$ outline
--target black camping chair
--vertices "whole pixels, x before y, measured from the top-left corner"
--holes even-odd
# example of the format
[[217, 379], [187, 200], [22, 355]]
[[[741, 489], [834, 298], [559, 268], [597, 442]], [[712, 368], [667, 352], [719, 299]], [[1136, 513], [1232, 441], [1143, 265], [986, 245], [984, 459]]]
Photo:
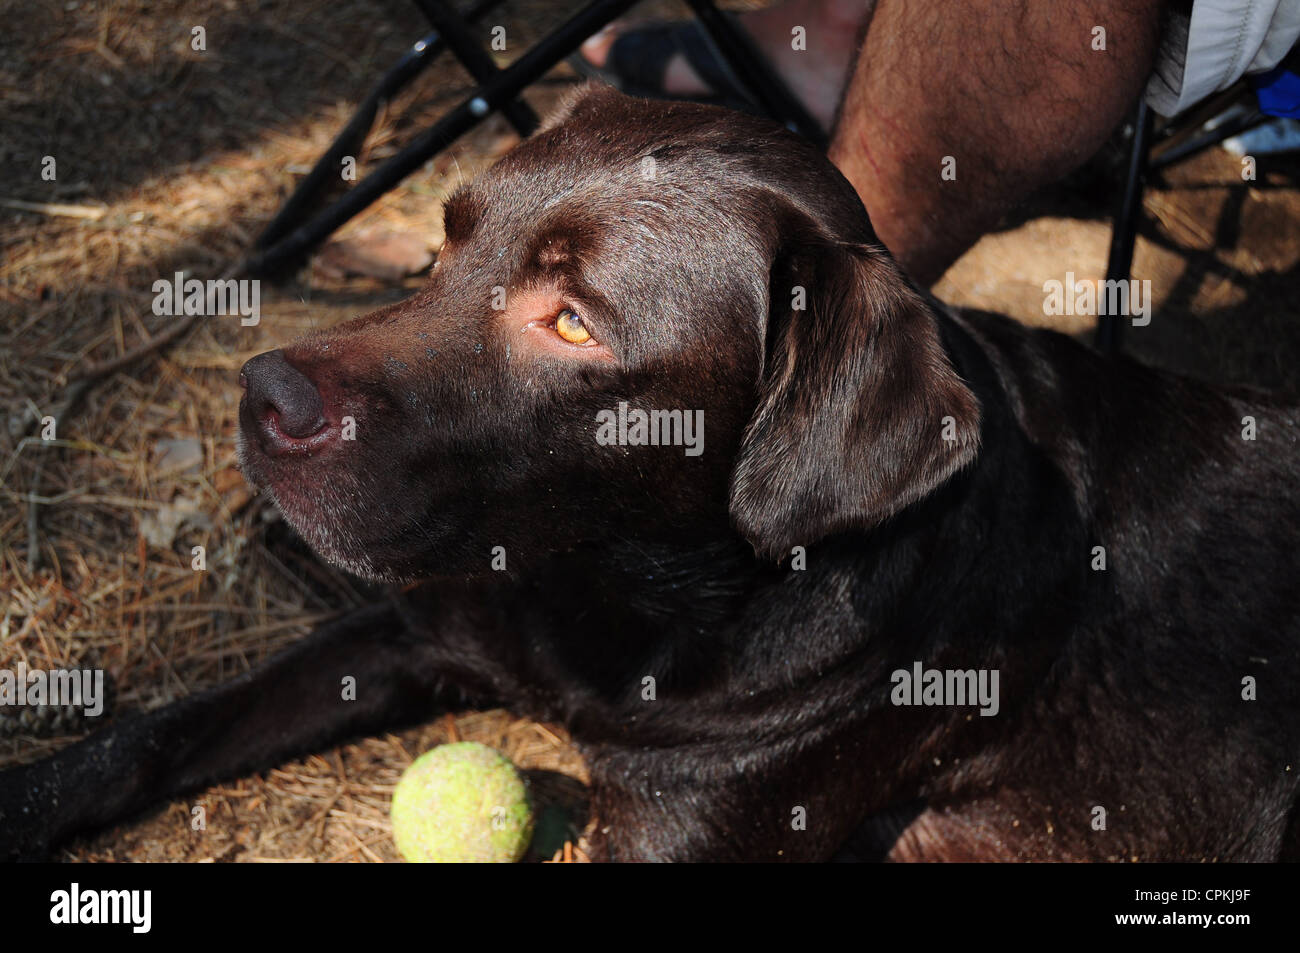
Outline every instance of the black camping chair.
[[[414, 0], [432, 27], [375, 85], [343, 129], [257, 240], [255, 253], [242, 264], [244, 273], [275, 278], [296, 269], [319, 243], [492, 113], [499, 111], [522, 137], [536, 129], [539, 118], [518, 95], [575, 51], [588, 38], [624, 14], [637, 0], [594, 0], [505, 68], [498, 68], [477, 39], [472, 25], [502, 4], [503, 0], [480, 0], [462, 16], [445, 0]], [[337, 179], [341, 159], [357, 151], [370, 129], [380, 104], [402, 89], [445, 50], [450, 50], [479, 85], [468, 97], [339, 198], [321, 208], [322, 195]], [[818, 124], [769, 69], [747, 35], [717, 10], [712, 0], [687, 0], [714, 47], [757, 108], [791, 129], [824, 146], [824, 136]]]
[[[1140, 99], [1131, 122], [1125, 128], [1130, 139], [1125, 183], [1114, 223], [1106, 274], [1107, 281], [1127, 281], [1130, 276], [1137, 229], [1147, 177], [1273, 119], [1291, 112], [1280, 109], [1248, 80], [1243, 79], [1226, 90], [1208, 97], [1173, 119], [1157, 122], [1144, 97]], [[1099, 316], [1096, 337], [1097, 348], [1104, 353], [1117, 354], [1121, 344], [1123, 315], [1104, 314]], [[1287, 68], [1283, 66], [1273, 72], [1280, 73]]]
[[[501, 113], [521, 137], [532, 134], [539, 118], [518, 95], [578, 49], [584, 41], [632, 8], [638, 0], [594, 0], [502, 70], [478, 42], [472, 25], [503, 4], [504, 0], [479, 0], [462, 16], [446, 0], [413, 0], [434, 29], [416, 43], [374, 86], [346, 125], [257, 240], [255, 253], [242, 265], [246, 274], [276, 277], [298, 268], [315, 246], [495, 111]], [[1269, 120], [1243, 81], [1225, 92], [1212, 96], [1174, 121], [1155, 126], [1152, 110], [1141, 99], [1127, 131], [1131, 139], [1124, 187], [1115, 219], [1106, 275], [1108, 281], [1128, 280], [1147, 175], [1189, 157]], [[380, 104], [400, 91], [446, 50], [450, 50], [479, 85], [468, 97], [339, 198], [321, 208], [321, 196], [335, 182], [342, 157], [355, 153], [370, 130]], [[715, 49], [757, 109], [823, 147], [826, 137], [818, 124], [766, 64], [748, 36], [717, 9], [712, 0], [686, 0]], [[1117, 353], [1120, 347], [1122, 315], [1100, 315], [1095, 343], [1102, 352]], [[1225, 109], [1249, 97], [1255, 107], [1207, 132], [1203, 127]]]

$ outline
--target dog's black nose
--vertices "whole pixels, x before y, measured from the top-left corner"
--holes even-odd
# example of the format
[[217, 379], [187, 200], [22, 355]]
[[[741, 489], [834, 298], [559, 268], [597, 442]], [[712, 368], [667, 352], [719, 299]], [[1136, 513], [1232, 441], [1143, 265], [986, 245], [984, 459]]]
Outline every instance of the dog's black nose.
[[278, 430], [291, 438], [306, 438], [318, 432], [325, 424], [323, 399], [317, 388], [310, 379], [288, 362], [282, 350], [273, 350], [259, 355], [246, 362], [240, 373], [240, 384], [246, 389], [245, 399], [248, 409], [256, 422], [266, 420], [274, 411], [278, 416]]

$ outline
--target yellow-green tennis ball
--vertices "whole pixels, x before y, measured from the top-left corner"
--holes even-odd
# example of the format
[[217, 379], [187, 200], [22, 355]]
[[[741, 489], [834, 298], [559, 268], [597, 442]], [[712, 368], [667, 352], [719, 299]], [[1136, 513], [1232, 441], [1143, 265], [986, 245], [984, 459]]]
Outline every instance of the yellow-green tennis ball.
[[390, 811], [396, 847], [408, 862], [516, 862], [524, 855], [532, 836], [533, 818], [524, 782], [509, 759], [492, 748], [475, 742], [463, 742], [438, 746], [417, 758], [404, 772], [394, 792]]

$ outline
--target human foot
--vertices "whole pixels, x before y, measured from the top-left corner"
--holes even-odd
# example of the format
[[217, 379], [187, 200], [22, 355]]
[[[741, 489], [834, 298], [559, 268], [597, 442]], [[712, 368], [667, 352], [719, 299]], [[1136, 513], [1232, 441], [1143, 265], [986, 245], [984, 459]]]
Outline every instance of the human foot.
[[[830, 129], [853, 57], [860, 26], [869, 16], [875, 0], [794, 0], [741, 16], [741, 24], [792, 92], [826, 131]], [[704, 81], [681, 53], [671, 55], [664, 69], [661, 86], [665, 94], [684, 97], [707, 96], [717, 92]], [[636, 27], [613, 25], [585, 42], [580, 54], [595, 67], [604, 68], [613, 45], [621, 34], [632, 32]]]

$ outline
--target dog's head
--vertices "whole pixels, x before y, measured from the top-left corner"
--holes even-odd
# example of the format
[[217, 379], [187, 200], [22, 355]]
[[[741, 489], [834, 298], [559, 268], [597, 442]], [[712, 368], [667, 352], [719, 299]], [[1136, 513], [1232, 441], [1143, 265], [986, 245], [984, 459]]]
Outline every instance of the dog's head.
[[446, 202], [446, 245], [424, 290], [407, 300], [251, 360], [242, 371], [241, 458], [247, 477], [270, 492], [289, 521], [324, 557], [365, 576], [394, 580], [488, 569], [496, 546], [523, 563], [589, 540], [679, 538], [738, 529], [764, 557], [778, 558], [833, 533], [870, 527], [936, 488], [976, 454], [980, 409], [940, 346], [935, 317], [877, 244], [859, 198], [822, 154], [766, 121], [708, 107], [639, 101], [602, 88], [576, 95], [556, 120]]

